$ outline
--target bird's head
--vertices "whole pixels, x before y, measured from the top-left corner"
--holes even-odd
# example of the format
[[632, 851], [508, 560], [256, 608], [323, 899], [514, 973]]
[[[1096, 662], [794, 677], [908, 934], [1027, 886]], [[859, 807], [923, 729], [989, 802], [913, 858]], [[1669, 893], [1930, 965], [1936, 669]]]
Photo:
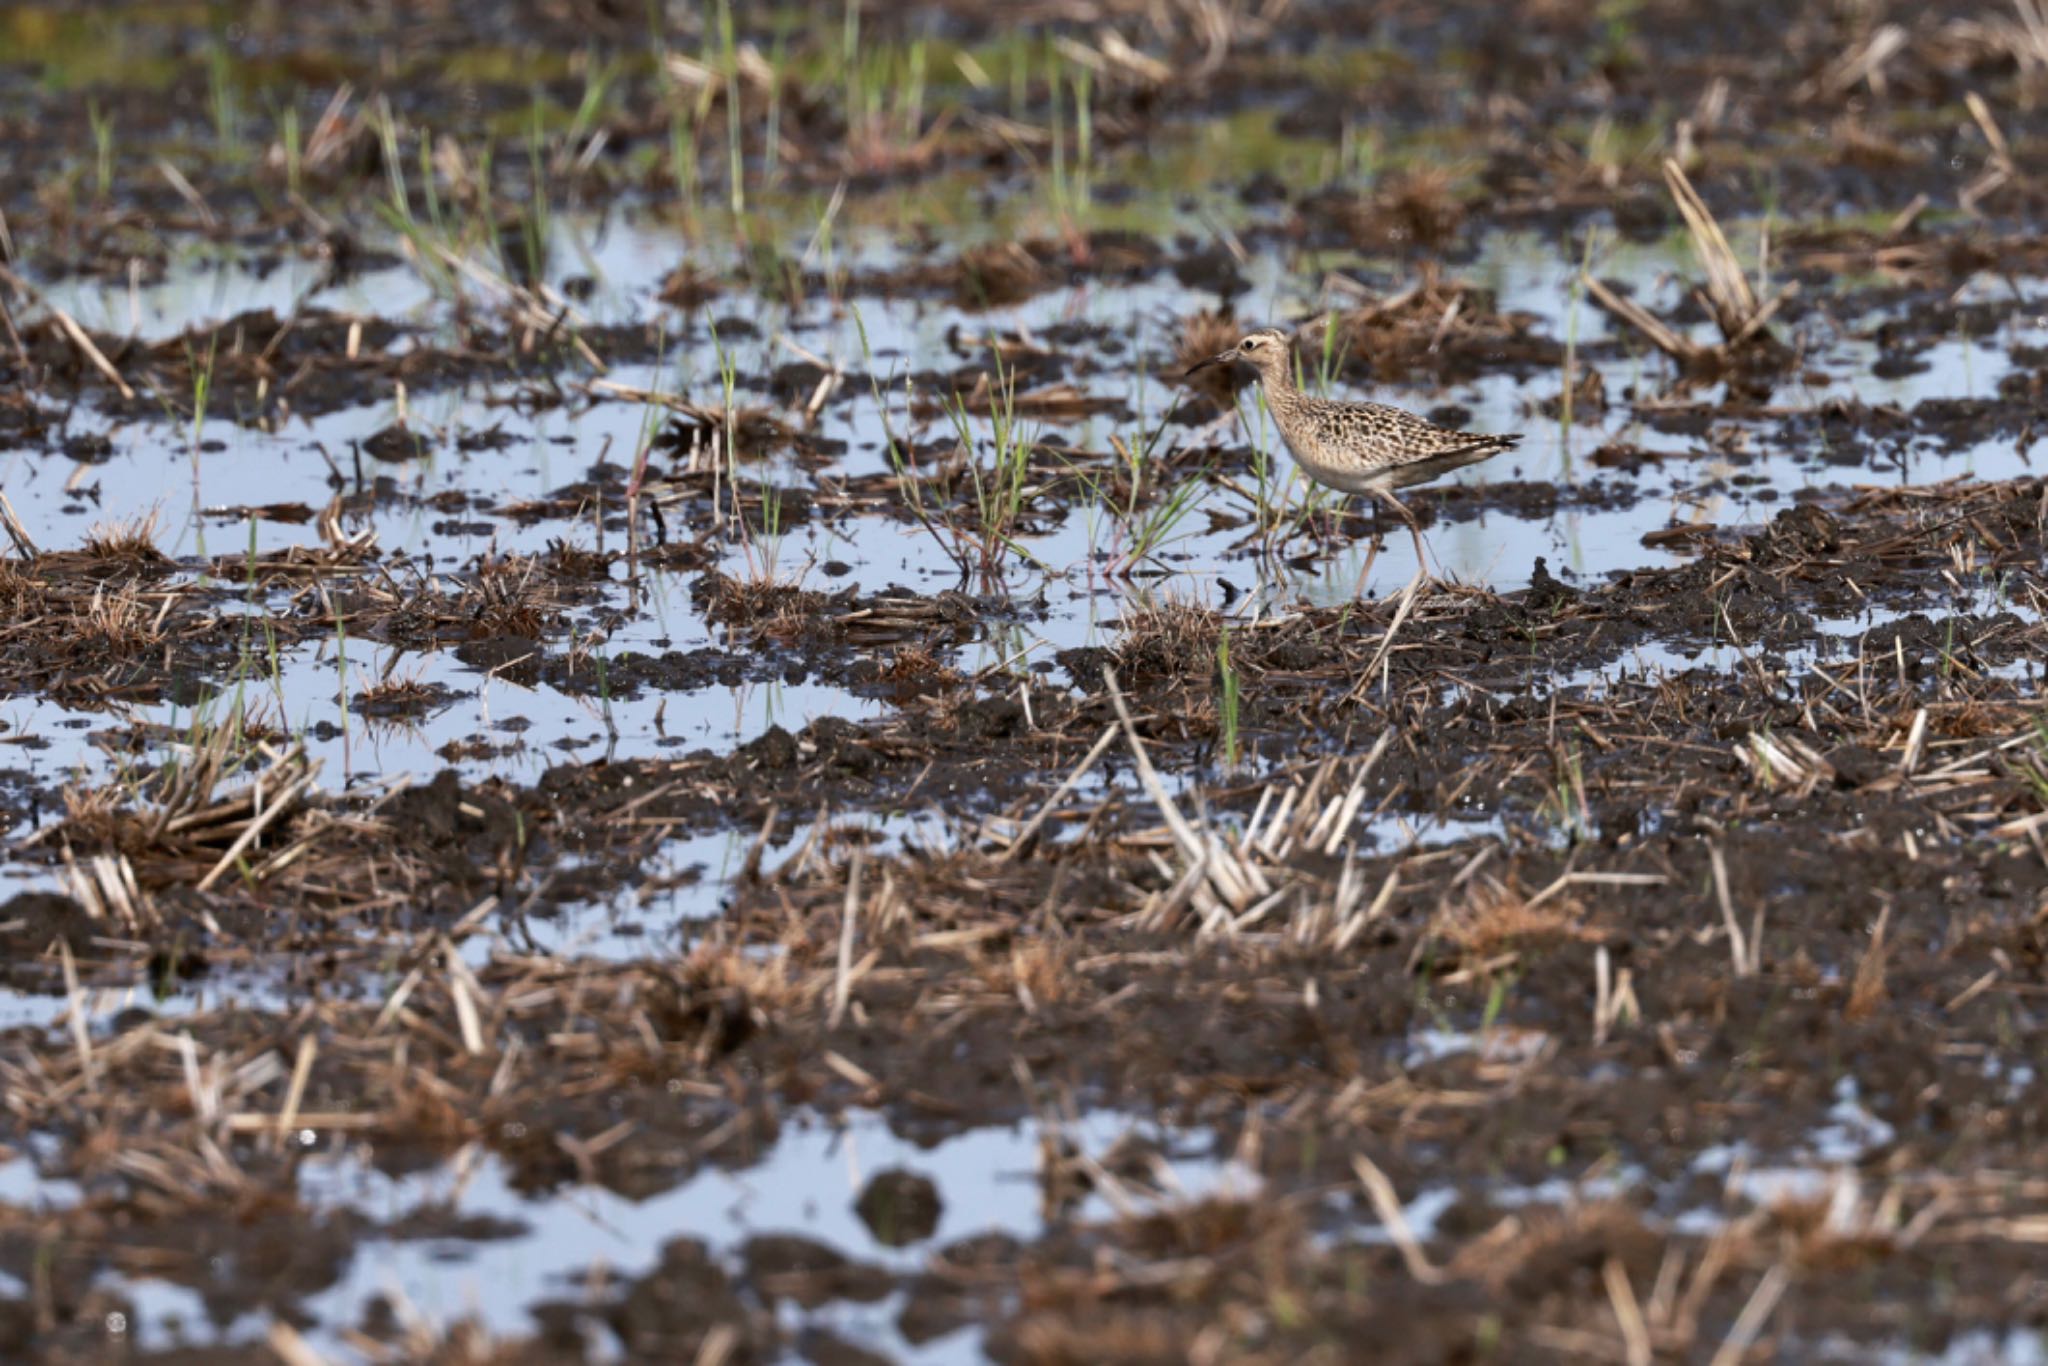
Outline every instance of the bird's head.
[[1280, 329], [1268, 327], [1247, 333], [1232, 346], [1189, 368], [1185, 376], [1190, 376], [1209, 367], [1241, 362], [1251, 365], [1263, 376], [1284, 375], [1291, 362], [1289, 335]]

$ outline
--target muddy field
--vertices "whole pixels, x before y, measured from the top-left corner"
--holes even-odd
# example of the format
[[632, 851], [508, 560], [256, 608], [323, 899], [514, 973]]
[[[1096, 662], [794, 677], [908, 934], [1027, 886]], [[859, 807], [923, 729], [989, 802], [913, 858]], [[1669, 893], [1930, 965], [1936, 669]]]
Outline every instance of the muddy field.
[[[2039, 1363], [2048, 1345], [2048, 479], [2033, 468], [2048, 357], [2048, 19], [2034, 2], [1756, 6], [1725, 0], [1066, 0], [741, 4], [427, 1], [373, 6], [0, 5], [0, 1358], [39, 1362], [1842, 1362]], [[1519, 450], [1405, 495], [1428, 541], [1304, 483], [1244, 375], [1182, 370], [1263, 323], [1290, 330], [1306, 385], [1524, 439]]]

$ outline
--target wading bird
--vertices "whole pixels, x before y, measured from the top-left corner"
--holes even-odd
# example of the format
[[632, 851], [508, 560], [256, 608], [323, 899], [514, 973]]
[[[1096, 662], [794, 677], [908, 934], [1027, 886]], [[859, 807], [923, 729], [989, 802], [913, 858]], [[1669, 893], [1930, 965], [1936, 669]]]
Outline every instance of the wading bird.
[[1403, 410], [1378, 403], [1337, 401], [1307, 395], [1296, 384], [1289, 335], [1274, 327], [1249, 332], [1233, 346], [1187, 369], [1187, 377], [1211, 366], [1243, 362], [1257, 370], [1267, 406], [1291, 454], [1314, 481], [1345, 493], [1369, 496], [1389, 505], [1405, 522], [1414, 538], [1419, 572], [1427, 569], [1418, 522], [1392, 491], [1427, 481], [1516, 447], [1521, 435], [1485, 435], [1442, 428]]

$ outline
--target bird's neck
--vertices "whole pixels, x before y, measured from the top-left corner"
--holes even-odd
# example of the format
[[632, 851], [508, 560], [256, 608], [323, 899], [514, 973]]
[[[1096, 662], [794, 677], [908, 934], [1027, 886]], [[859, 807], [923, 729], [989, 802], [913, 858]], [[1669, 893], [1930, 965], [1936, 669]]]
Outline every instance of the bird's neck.
[[1261, 380], [1268, 407], [1279, 411], [1296, 407], [1303, 397], [1302, 391], [1295, 384], [1290, 365], [1278, 365], [1269, 370], [1262, 371]]

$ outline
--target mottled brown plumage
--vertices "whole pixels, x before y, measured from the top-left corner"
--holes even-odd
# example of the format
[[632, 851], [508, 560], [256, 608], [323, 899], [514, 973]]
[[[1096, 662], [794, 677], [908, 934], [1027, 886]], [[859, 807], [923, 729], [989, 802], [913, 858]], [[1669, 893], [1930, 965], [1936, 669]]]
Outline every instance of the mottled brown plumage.
[[1403, 410], [1378, 403], [1339, 401], [1308, 396], [1294, 382], [1292, 349], [1286, 332], [1266, 327], [1245, 335], [1236, 345], [1190, 368], [1189, 374], [1211, 365], [1244, 362], [1258, 371], [1267, 406], [1290, 452], [1308, 475], [1321, 484], [1343, 492], [1374, 497], [1389, 504], [1412, 529], [1420, 564], [1424, 553], [1418, 526], [1392, 490], [1422, 483], [1513, 448], [1521, 439], [1519, 434], [1489, 435], [1456, 431], [1436, 425]]

